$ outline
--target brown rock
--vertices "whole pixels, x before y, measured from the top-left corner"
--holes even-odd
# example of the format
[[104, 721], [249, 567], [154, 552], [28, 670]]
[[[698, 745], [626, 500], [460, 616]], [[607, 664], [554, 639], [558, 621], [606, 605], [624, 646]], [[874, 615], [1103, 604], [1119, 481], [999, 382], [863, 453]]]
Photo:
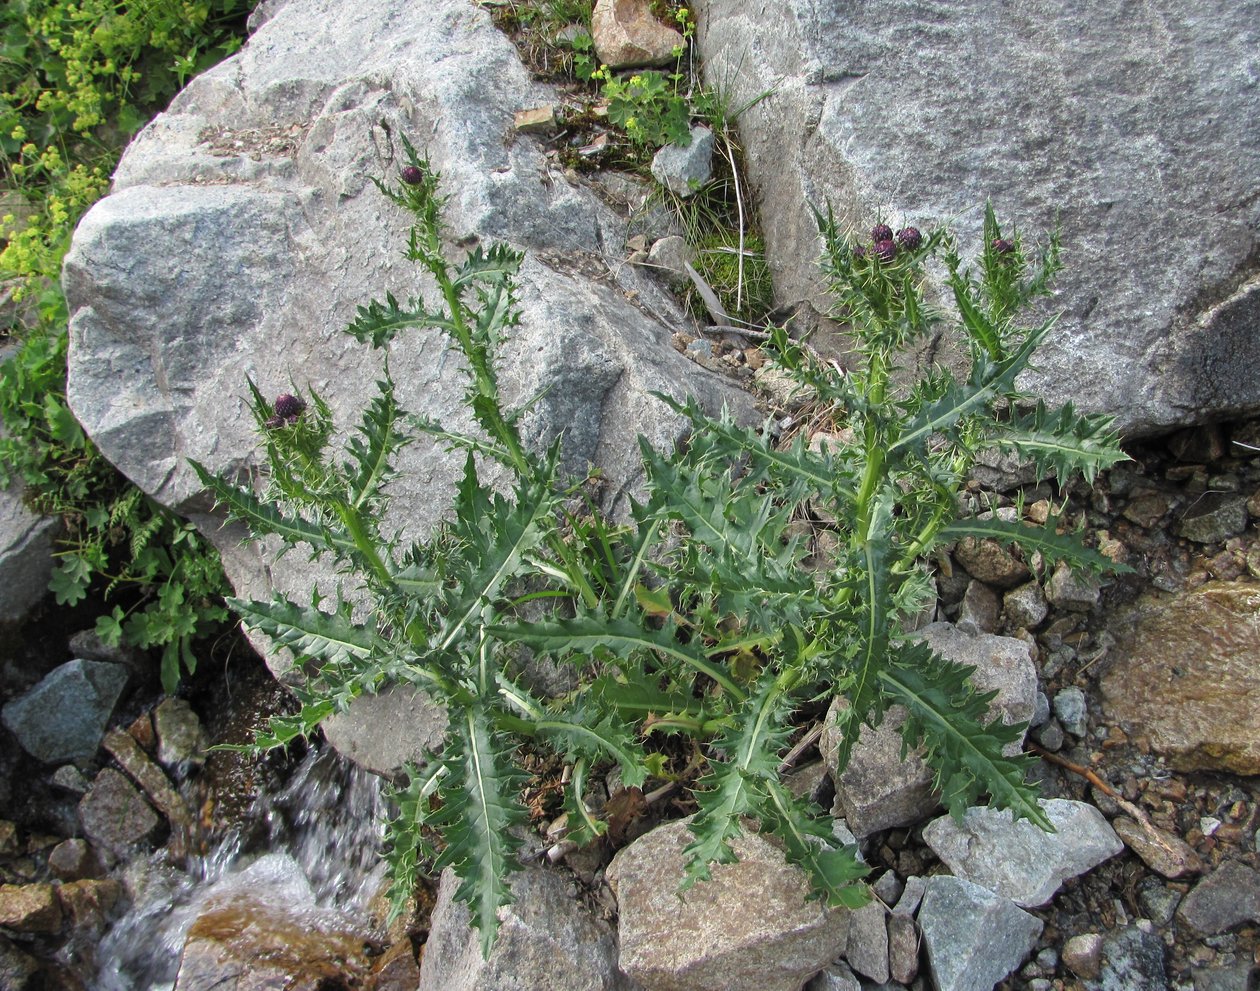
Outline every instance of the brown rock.
[[1198, 588], [1171, 596], [1148, 594], [1111, 624], [1118, 643], [1111, 653], [1115, 660], [1101, 684], [1107, 721], [1126, 724], [1131, 736], [1147, 738], [1153, 751], [1166, 756], [1173, 767], [1180, 770], [1223, 770], [1245, 775], [1260, 774], [1260, 708], [1252, 703], [1260, 694], [1260, 667], [1254, 660], [1260, 653], [1260, 585], [1244, 582], [1210, 582]]
[[899, 912], [890, 913], [887, 921], [889, 968], [891, 979], [904, 985], [910, 985], [918, 975], [919, 963], [919, 938], [915, 921], [911, 915]]
[[0, 925], [18, 932], [48, 934], [59, 933], [63, 918], [61, 905], [51, 884], [37, 883], [22, 885], [0, 885]]
[[1151, 825], [1145, 825], [1125, 817], [1117, 817], [1112, 823], [1113, 828], [1122, 841], [1131, 849], [1153, 870], [1167, 878], [1176, 878], [1201, 872], [1203, 868], [1202, 860], [1196, 852], [1180, 838]]
[[685, 43], [681, 33], [653, 18], [648, 0], [597, 0], [592, 16], [591, 29], [595, 50], [601, 61], [612, 69], [630, 68], [668, 64], [674, 57], [674, 50]]
[[362, 933], [349, 928], [339, 929], [313, 917], [311, 913], [291, 914], [275, 903], [238, 896], [231, 904], [214, 907], [200, 915], [188, 931], [174, 991], [267, 991], [276, 987], [292, 991], [318, 991], [330, 987], [359, 987], [369, 969]]
[[143, 790], [155, 807], [165, 816], [172, 826], [186, 830], [191, 828], [191, 816], [186, 804], [158, 765], [153, 762], [130, 735], [112, 729], [105, 736], [103, 745], [118, 762], [126, 772]]
[[1155, 491], [1147, 491], [1133, 496], [1124, 510], [1122, 515], [1128, 520], [1145, 529], [1151, 529], [1160, 521], [1169, 510], [1171, 506], [1170, 500], [1165, 494]]
[[108, 767], [99, 773], [90, 790], [78, 805], [80, 821], [87, 836], [97, 847], [117, 856], [124, 856], [135, 846], [147, 841], [159, 821], [152, 809], [140, 794], [122, 774]]
[[381, 958], [374, 970], [370, 987], [374, 991], [415, 991], [420, 981], [420, 970], [409, 940], [404, 938], [391, 946]]
[[70, 881], [57, 887], [56, 892], [64, 912], [76, 934], [98, 936], [107, 928], [113, 911], [123, 896], [123, 886], [113, 879]]
[[620, 970], [654, 991], [797, 991], [807, 979], [838, 957], [848, 938], [849, 914], [842, 910], [825, 910], [817, 900], [809, 900], [810, 884], [804, 872], [786, 862], [780, 849], [756, 834], [746, 833], [732, 843], [738, 862], [711, 866], [711, 877], [678, 895], [678, 886], [684, 875], [683, 849], [694, 839], [685, 820], [661, 826], [619, 851], [607, 869], [607, 878], [619, 902]]
[[84, 839], [72, 838], [59, 843], [49, 854], [48, 863], [49, 869], [60, 881], [75, 881], [102, 877], [104, 873], [103, 867], [91, 846]]
[[955, 556], [969, 574], [981, 581], [1001, 589], [1011, 589], [1027, 581], [1030, 573], [1026, 565], [995, 540], [988, 539], [980, 540], [965, 538], [959, 542], [955, 550]]
[[516, 130], [524, 133], [549, 131], [554, 129], [556, 125], [555, 107], [549, 104], [540, 107], [521, 110], [514, 113], [514, 126]]
[[1103, 939], [1099, 933], [1088, 933], [1071, 937], [1065, 943], [1061, 955], [1064, 964], [1077, 976], [1083, 980], [1093, 980], [1098, 977], [1101, 969], [1101, 959]]

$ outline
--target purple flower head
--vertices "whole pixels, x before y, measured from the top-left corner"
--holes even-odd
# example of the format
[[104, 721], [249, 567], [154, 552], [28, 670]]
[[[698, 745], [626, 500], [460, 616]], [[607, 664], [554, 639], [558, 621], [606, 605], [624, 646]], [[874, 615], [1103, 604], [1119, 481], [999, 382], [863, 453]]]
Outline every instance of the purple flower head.
[[920, 246], [922, 242], [922, 236], [920, 231], [916, 228], [912, 226], [908, 226], [897, 232], [896, 239], [900, 246], [907, 250], [912, 251], [917, 250]]
[[992, 249], [996, 254], [1003, 255], [1007, 255], [1014, 251], [1015, 246], [1012, 241], [1001, 238], [994, 238], [991, 244]]
[[403, 182], [412, 185], [418, 185], [423, 181], [424, 177], [423, 171], [415, 165], [410, 165], [403, 168], [400, 175]]
[[290, 425], [296, 422], [299, 417], [306, 408], [306, 402], [299, 397], [288, 394], [282, 394], [274, 401], [274, 411], [275, 415], [267, 420], [265, 425], [270, 429], [282, 425]]
[[883, 241], [890, 241], [893, 237], [893, 230], [886, 224], [881, 223], [873, 227], [871, 231], [871, 238], [877, 244]]
[[896, 255], [897, 247], [895, 242], [890, 238], [878, 240], [875, 244], [874, 249], [875, 254], [881, 261], [888, 262], [892, 261]]

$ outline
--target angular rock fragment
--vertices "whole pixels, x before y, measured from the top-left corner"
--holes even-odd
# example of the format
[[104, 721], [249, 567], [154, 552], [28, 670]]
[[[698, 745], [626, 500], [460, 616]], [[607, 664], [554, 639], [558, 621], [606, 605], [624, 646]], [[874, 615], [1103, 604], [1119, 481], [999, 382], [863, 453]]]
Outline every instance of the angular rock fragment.
[[601, 61], [612, 69], [619, 69], [666, 64], [674, 58], [674, 50], [685, 43], [679, 32], [657, 20], [652, 14], [648, 0], [597, 0], [592, 14], [591, 29], [595, 50]]
[[121, 773], [106, 767], [97, 776], [90, 790], [78, 804], [79, 817], [85, 833], [94, 845], [116, 857], [123, 858], [137, 846], [147, 841], [159, 822], [157, 815], [137, 790]]
[[1139, 822], [1119, 815], [1112, 822], [1112, 827], [1123, 842], [1133, 850], [1150, 868], [1166, 878], [1176, 878], [1203, 871], [1202, 860], [1196, 851], [1180, 838], [1152, 825]]
[[988, 991], [1020, 965], [1034, 947], [1043, 927], [1040, 920], [1019, 908], [1011, 901], [981, 886], [962, 879], [941, 875], [929, 878], [918, 919], [929, 964], [938, 991]]
[[1096, 986], [1102, 991], [1128, 991], [1139, 988], [1143, 991], [1167, 991], [1168, 985], [1164, 961], [1164, 944], [1148, 921], [1142, 919], [1138, 924], [1111, 931], [1103, 936], [1101, 943], [1099, 973]]
[[62, 908], [53, 885], [44, 883], [18, 885], [6, 884], [0, 886], [0, 925], [16, 932], [38, 934], [52, 934], [60, 931], [63, 918]]
[[708, 181], [712, 172], [712, 162], [715, 140], [713, 132], [708, 128], [698, 125], [690, 129], [690, 143], [685, 147], [672, 144], [662, 147], [653, 158], [651, 171], [654, 178], [673, 193], [682, 198], [689, 197]]
[[683, 850], [693, 838], [685, 820], [660, 826], [617, 853], [606, 872], [619, 904], [620, 969], [652, 991], [798, 991], [808, 978], [836, 959], [845, 945], [851, 919], [844, 910], [825, 910], [817, 900], [809, 900], [810, 884], [800, 868], [787, 864], [780, 849], [758, 835], [746, 833], [732, 843], [738, 862], [711, 866], [712, 878], [677, 894], [684, 872]]
[[1025, 819], [1015, 822], [1010, 811], [987, 808], [970, 808], [960, 823], [946, 815], [931, 822], [924, 830], [924, 839], [956, 876], [984, 886], [1026, 908], [1047, 905], [1064, 881], [1087, 871], [1122, 851], [1124, 846], [1100, 812], [1087, 802], [1053, 799], [1040, 803], [1055, 832], [1047, 832]]
[[886, 921], [887, 911], [876, 899], [864, 906], [850, 913], [850, 927], [844, 955], [845, 959], [855, 972], [877, 983], [886, 982], [889, 978], [889, 943]]
[[[53, 544], [61, 525], [57, 519], [35, 515], [23, 504], [21, 485], [15, 484], [0, 489], [0, 623], [17, 623], [48, 593], [48, 583], [53, 571]], [[0, 352], [0, 362], [8, 356]]]
[[450, 868], [443, 872], [421, 968], [419, 991], [495, 991], [506, 987], [571, 989], [575, 991], [633, 991], [635, 985], [618, 969], [616, 939], [608, 926], [595, 918], [577, 899], [572, 883], [559, 872], [530, 867], [510, 878], [514, 902], [501, 911], [496, 943], [488, 959], [483, 958], [479, 934], [472, 928], [469, 907], [453, 898], [459, 882]]
[[1117, 637], [1113, 663], [1100, 682], [1108, 721], [1122, 725], [1135, 738], [1144, 739], [1177, 770], [1223, 770], [1245, 775], [1260, 773], [1260, 708], [1248, 702], [1260, 696], [1260, 666], [1253, 662], [1260, 650], [1260, 587], [1248, 582], [1212, 582], [1171, 596], [1151, 593], [1140, 598], [1131, 609], [1113, 619], [1111, 626]]
[[827, 967], [813, 978], [805, 987], [804, 991], [862, 991], [861, 983], [846, 963], [841, 961]]
[[3, 722], [26, 751], [39, 760], [51, 763], [69, 761], [90, 757], [96, 752], [109, 719], [129, 679], [128, 671], [120, 665], [77, 659], [60, 666], [46, 676], [29, 692], [3, 706]]
[[1222, 933], [1246, 921], [1260, 922], [1260, 873], [1236, 861], [1231, 860], [1224, 863], [1198, 883], [1182, 901], [1176, 916], [1193, 930], [1206, 936]]

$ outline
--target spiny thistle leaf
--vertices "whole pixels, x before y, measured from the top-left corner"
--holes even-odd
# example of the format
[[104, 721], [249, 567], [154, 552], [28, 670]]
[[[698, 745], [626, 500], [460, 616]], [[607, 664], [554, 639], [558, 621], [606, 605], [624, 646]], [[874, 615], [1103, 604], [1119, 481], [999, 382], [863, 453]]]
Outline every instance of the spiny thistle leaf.
[[419, 769], [409, 763], [404, 769], [406, 786], [390, 790], [389, 796], [398, 808], [398, 815], [387, 824], [388, 845], [384, 857], [389, 869], [391, 881], [388, 894], [390, 905], [388, 921], [392, 921], [405, 912], [413, 896], [416, 884], [424, 866], [435, 862], [437, 853], [423, 832], [431, 819], [431, 802], [448, 770], [448, 764], [438, 761]]
[[300, 663], [308, 660], [337, 665], [368, 659], [379, 642], [375, 632], [366, 626], [352, 622], [348, 602], [332, 614], [313, 608], [304, 608], [277, 596], [271, 603], [231, 598], [227, 602], [245, 624], [265, 634], [278, 646], [291, 650]]
[[643, 749], [638, 743], [636, 732], [610, 712], [599, 719], [597, 714], [574, 707], [561, 717], [543, 718], [534, 723], [539, 736], [566, 752], [570, 759], [586, 756], [592, 760], [609, 757], [616, 761], [621, 771], [623, 785], [627, 787], [642, 786], [646, 779]]
[[1056, 411], [1048, 409], [1040, 400], [1032, 412], [1015, 416], [1010, 422], [997, 425], [991, 440], [1000, 448], [1014, 451], [1033, 460], [1041, 479], [1053, 474], [1060, 478], [1066, 478], [1074, 471], [1080, 471], [1087, 482], [1092, 484], [1097, 472], [1127, 458], [1112, 427], [1115, 418], [1109, 416], [1078, 414], [1072, 404], [1068, 403]]
[[475, 704], [452, 716], [448, 739], [449, 756], [443, 760], [448, 772], [441, 785], [443, 807], [431, 816], [446, 844], [434, 868], [452, 867], [461, 881], [455, 897], [472, 907], [472, 924], [480, 931], [482, 955], [488, 957], [497, 933], [499, 908], [512, 901], [507, 878], [521, 868], [514, 853], [522, 844], [515, 831], [528, 827], [528, 817], [517, 798], [525, 776], [513, 769], [506, 746], [494, 738], [488, 711]]
[[904, 704], [909, 714], [901, 729], [907, 749], [923, 745], [925, 762], [935, 771], [937, 788], [952, 816], [958, 818], [987, 791], [997, 808], [1010, 808], [1015, 818], [1027, 818], [1048, 831], [1053, 828], [1037, 801], [1036, 790], [1024, 780], [1033, 762], [1030, 758], [1005, 756], [1002, 749], [1020, 739], [1026, 724], [1005, 725], [1000, 718], [987, 719], [987, 703], [994, 695], [979, 695], [967, 680], [973, 669], [947, 661], [921, 642], [902, 647], [897, 658], [880, 675], [882, 685], [894, 701]]
[[1086, 568], [1095, 573], [1131, 571], [1130, 567], [1114, 561], [1083, 545], [1076, 536], [1057, 533], [1058, 517], [1049, 516], [1044, 526], [1031, 525], [1018, 521], [1008, 521], [995, 517], [987, 519], [961, 519], [940, 530], [937, 539], [942, 543], [968, 538], [996, 540], [1005, 545], [1017, 545], [1029, 552], [1039, 551], [1051, 565], [1063, 560], [1078, 568]]
[[386, 378], [378, 383], [379, 395], [373, 398], [364, 412], [359, 431], [360, 436], [351, 438], [347, 446], [353, 462], [349, 466], [348, 500], [353, 508], [360, 509], [378, 498], [382, 485], [392, 477], [392, 458], [410, 439], [399, 430], [399, 422], [406, 414], [397, 404], [392, 382], [386, 369]]
[[411, 300], [405, 308], [400, 306], [393, 295], [387, 293], [385, 304], [374, 301], [358, 308], [355, 320], [346, 328], [346, 332], [362, 343], [370, 343], [373, 348], [384, 348], [401, 332], [411, 329], [449, 329], [449, 319], [439, 311], [426, 310], [423, 301], [418, 298]]
[[837, 846], [833, 830], [836, 821], [829, 815], [819, 816], [812, 812], [803, 800], [795, 798], [776, 778], [765, 782], [768, 801], [763, 805], [762, 822], [772, 833], [783, 841], [787, 859], [805, 870], [811, 878], [814, 896], [820, 897], [830, 906], [858, 909], [871, 900], [867, 887], [859, 883], [871, 869], [860, 861], [857, 845]]

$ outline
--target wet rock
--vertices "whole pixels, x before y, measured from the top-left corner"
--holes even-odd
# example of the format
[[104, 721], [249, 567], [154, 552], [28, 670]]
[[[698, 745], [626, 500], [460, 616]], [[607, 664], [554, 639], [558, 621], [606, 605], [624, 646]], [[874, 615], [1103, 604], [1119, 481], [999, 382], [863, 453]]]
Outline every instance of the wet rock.
[[[950, 7], [946, 18], [911, 19], [896, 5], [714, 0], [701, 6], [696, 42], [709, 84], [721, 83], [732, 106], [765, 97], [738, 121], [751, 186], [756, 191], [778, 300], [824, 314], [829, 308], [815, 264], [817, 231], [809, 204], [834, 203], [841, 228], [865, 229], [880, 215], [896, 225], [949, 216], [959, 227], [960, 244], [973, 249], [981, 243], [982, 212], [963, 208], [990, 197], [999, 213], [1029, 230], [1050, 230], [1061, 220], [1063, 242], [1078, 247], [1069, 271], [1057, 281], [1055, 342], [1039, 351], [1025, 387], [1057, 403], [1070, 398], [1086, 410], [1118, 413], [1118, 429], [1129, 434], [1223, 417], [1260, 407], [1260, 340], [1251, 333], [1260, 305], [1252, 253], [1260, 206], [1248, 199], [1260, 170], [1260, 151], [1252, 141], [1257, 102], [1248, 49], [1235, 41], [1252, 33], [1255, 14], [1230, 0], [1212, 0], [1170, 40], [1164, 7], [1132, 12], [1057, 5], [1032, 21], [997, 3]], [[987, 128], [995, 118], [1010, 123], [998, 135]], [[1204, 130], [1205, 108], [1213, 107], [1211, 128]], [[1115, 137], [1141, 134], [1151, 145]], [[1084, 170], [1065, 168], [1065, 162], [1090, 163]], [[1179, 151], [1152, 156], [1149, 146]], [[950, 361], [933, 350], [932, 362]]]
[[1027, 581], [1029, 574], [1027, 566], [1009, 550], [994, 540], [988, 539], [980, 540], [965, 538], [959, 542], [954, 552], [955, 557], [974, 578], [1001, 589], [1011, 589]]
[[63, 919], [63, 911], [53, 885], [45, 883], [34, 883], [21, 885], [0, 884], [0, 925], [16, 932], [36, 934], [52, 934], [60, 932]]
[[409, 939], [404, 938], [394, 944], [388, 949], [375, 966], [370, 985], [371, 991], [416, 991], [420, 981], [420, 969]]
[[1198, 933], [1212, 935], [1224, 932], [1246, 921], [1260, 922], [1260, 873], [1236, 861], [1229, 860], [1200, 881], [1183, 900], [1177, 914], [1179, 919]]
[[862, 991], [861, 983], [846, 963], [842, 961], [828, 966], [805, 985], [804, 991]]
[[1155, 826], [1141, 823], [1120, 815], [1112, 821], [1113, 828], [1127, 846], [1131, 849], [1153, 870], [1164, 877], [1172, 879], [1202, 871], [1203, 865], [1200, 857], [1184, 840]]
[[1198, 543], [1217, 543], [1244, 532], [1248, 524], [1247, 498], [1241, 495], [1221, 492], [1207, 492], [1186, 509], [1176, 531], [1181, 536]]
[[40, 965], [38, 960], [20, 948], [4, 936], [0, 934], [0, 986], [8, 991], [43, 991], [45, 984], [40, 972]]
[[1081, 738], [1085, 736], [1088, 730], [1088, 714], [1086, 700], [1083, 690], [1075, 686], [1070, 686], [1056, 693], [1053, 704], [1055, 714], [1065, 731]]
[[[60, 529], [59, 521], [32, 513], [22, 502], [22, 487], [17, 483], [0, 489], [0, 623], [17, 623], [47, 594], [54, 563], [53, 544]], [[0, 354], [0, 361], [7, 356]]]
[[941, 875], [929, 879], [918, 919], [929, 964], [938, 991], [986, 991], [1017, 968], [1032, 950], [1044, 926], [1041, 921], [1019, 908], [1011, 901], [981, 886], [962, 879]]
[[52, 777], [52, 782], [58, 787], [72, 793], [80, 795], [84, 795], [91, 786], [91, 782], [79, 768], [72, 764], [67, 764], [57, 768]]
[[1145, 922], [1109, 932], [1102, 939], [1099, 975], [1092, 987], [1099, 991], [1131, 991], [1138, 988], [1148, 991], [1168, 991], [1167, 976], [1164, 965], [1164, 944], [1149, 922]]
[[66, 917], [77, 938], [97, 938], [108, 927], [115, 909], [122, 900], [124, 892], [122, 884], [113, 879], [83, 879], [65, 883], [57, 886], [56, 893]]
[[887, 911], [878, 900], [873, 900], [866, 905], [850, 913], [850, 927], [844, 955], [845, 960], [856, 973], [878, 983], [886, 982], [889, 978], [889, 945], [886, 919]]
[[1099, 933], [1087, 933], [1072, 936], [1064, 944], [1061, 955], [1062, 962], [1077, 976], [1083, 980], [1093, 980], [1099, 975], [1101, 967], [1103, 938]]
[[500, 929], [489, 959], [483, 959], [478, 932], [471, 927], [471, 915], [466, 905], [453, 899], [459, 881], [450, 869], [443, 872], [421, 968], [419, 991], [497, 991], [502, 988], [571, 988], [575, 991], [632, 991], [636, 986], [618, 970], [616, 941], [609, 927], [594, 918], [577, 899], [571, 882], [557, 872], [531, 867], [513, 876], [511, 883], [514, 902], [500, 913]]
[[1010, 590], [1003, 597], [1003, 610], [1008, 623], [1013, 627], [1033, 630], [1046, 619], [1049, 607], [1039, 582], [1031, 581]]
[[1127, 727], [1133, 737], [1146, 740], [1155, 753], [1163, 755], [1177, 770], [1224, 770], [1246, 775], [1260, 773], [1260, 708], [1243, 702], [1260, 696], [1260, 668], [1253, 660], [1260, 652], [1260, 586], [1245, 582], [1209, 582], [1199, 588], [1174, 595], [1145, 594], [1132, 609], [1115, 617], [1110, 625], [1117, 638], [1111, 666], [1100, 682], [1107, 721]]
[[619, 910], [620, 967], [652, 991], [798, 991], [804, 981], [835, 959], [845, 945], [849, 929], [849, 914], [839, 910], [824, 910], [816, 900], [808, 900], [810, 885], [801, 869], [787, 864], [780, 849], [755, 834], [743, 834], [732, 843], [738, 862], [712, 865], [710, 881], [699, 882], [680, 896], [676, 890], [684, 875], [683, 849], [693, 840], [685, 820], [660, 826], [617, 853], [607, 871], [607, 878], [617, 897]]
[[1039, 907], [1048, 903], [1065, 880], [1082, 874], [1122, 851], [1124, 846], [1098, 810], [1085, 802], [1054, 799], [1039, 803], [1056, 831], [1048, 833], [1026, 820], [1013, 821], [1010, 811], [981, 807], [969, 809], [960, 823], [947, 816], [934, 820], [924, 830], [924, 839], [959, 878], [980, 884], [1026, 908]]
[[668, 64], [674, 57], [674, 50], [685, 43], [680, 33], [656, 19], [652, 14], [648, 0], [597, 0], [592, 14], [591, 31], [596, 52], [602, 62], [611, 68], [617, 69]]
[[55, 668], [29, 692], [3, 706], [3, 722], [26, 751], [39, 760], [51, 763], [69, 761], [90, 757], [96, 752], [109, 719], [128, 681], [128, 672], [118, 665], [77, 659]]
[[55, 846], [49, 855], [48, 866], [53, 875], [62, 881], [74, 881], [99, 878], [104, 875], [104, 869], [92, 847], [84, 839], [72, 838], [63, 841]]
[[121, 859], [137, 846], [146, 842], [158, 824], [158, 817], [134, 786], [120, 773], [107, 767], [99, 773], [90, 790], [78, 804], [79, 816], [85, 834], [94, 845]]
[[203, 912], [188, 930], [174, 991], [270, 991], [276, 987], [291, 991], [325, 991], [330, 987], [359, 986], [370, 969], [362, 930], [332, 926], [329, 914], [290, 910], [284, 905], [239, 893], [229, 905], [218, 905]]
[[1064, 562], [1060, 560], [1046, 585], [1045, 594], [1051, 604], [1060, 609], [1072, 611], [1087, 612], [1096, 607], [1100, 600], [1100, 582], [1092, 575], [1076, 573]]
[[[882, 829], [919, 822], [937, 806], [932, 786], [933, 774], [914, 751], [903, 760], [900, 729], [907, 715], [901, 706], [892, 706], [876, 730], [864, 725], [847, 767], [840, 772], [835, 765], [841, 735], [835, 719], [844, 704], [840, 698], [833, 703], [819, 746], [836, 786], [834, 813], [845, 817], [854, 834], [861, 838]], [[989, 714], [1009, 723], [1028, 722], [1034, 711], [1037, 678], [1027, 644], [1013, 638], [985, 635], [971, 637], [950, 624], [934, 623], [915, 634], [945, 658], [975, 668], [971, 683], [980, 691], [998, 691], [997, 697], [990, 703]]]
[[154, 731], [157, 739], [157, 756], [160, 763], [169, 770], [180, 772], [185, 765], [199, 765], [204, 763], [206, 751], [210, 744], [209, 736], [201, 724], [200, 719], [185, 700], [177, 698], [163, 699], [153, 712]]
[[715, 140], [712, 130], [702, 126], [691, 127], [689, 143], [686, 147], [674, 144], [664, 146], [654, 156], [651, 166], [651, 172], [654, 178], [674, 194], [684, 198], [693, 194], [708, 181], [712, 173], [712, 162]]

